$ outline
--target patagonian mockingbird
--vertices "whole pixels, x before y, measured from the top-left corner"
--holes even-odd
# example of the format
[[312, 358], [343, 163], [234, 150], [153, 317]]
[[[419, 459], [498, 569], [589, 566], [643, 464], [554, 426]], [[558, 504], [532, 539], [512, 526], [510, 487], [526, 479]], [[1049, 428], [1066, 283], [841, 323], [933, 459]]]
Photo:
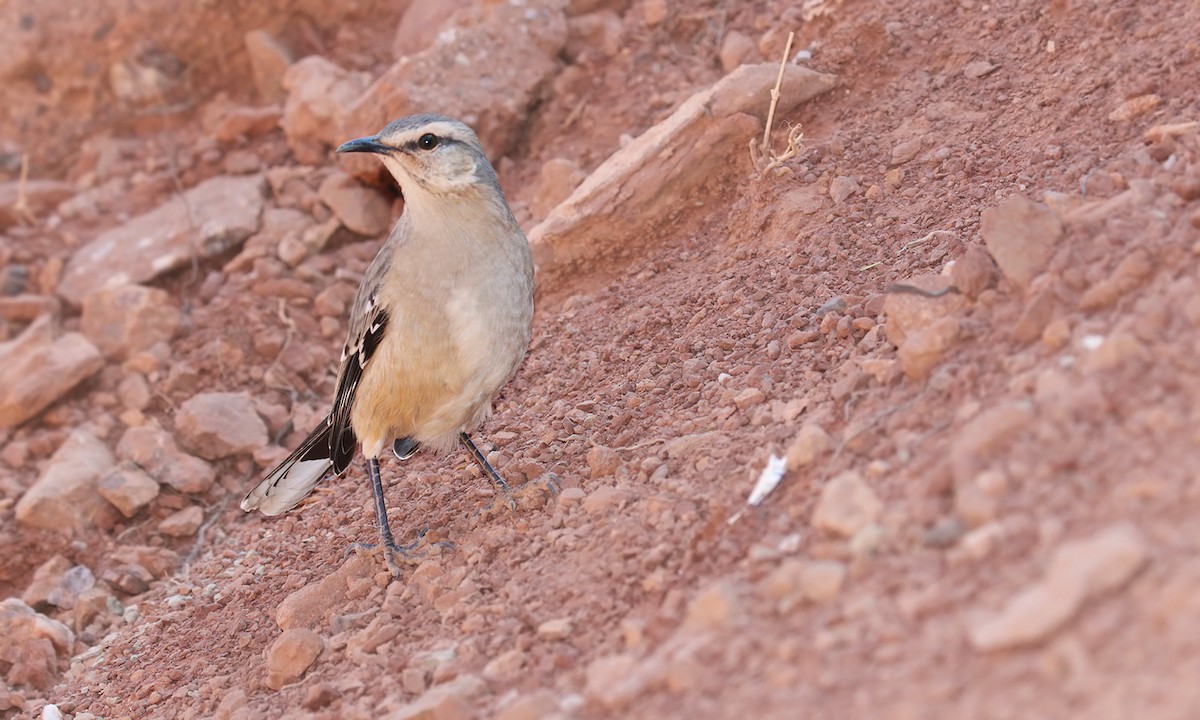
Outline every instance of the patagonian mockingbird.
[[404, 460], [422, 447], [445, 453], [461, 443], [512, 505], [507, 485], [467, 435], [491, 414], [493, 399], [514, 374], [527, 351], [533, 312], [534, 269], [529, 243], [514, 218], [477, 136], [466, 124], [443, 116], [423, 114], [397, 119], [375, 135], [345, 142], [336, 151], [376, 153], [401, 187], [405, 203], [403, 213], [364, 276], [352, 307], [331, 412], [303, 443], [246, 495], [240, 507], [273, 515], [287, 511], [305, 498], [328, 472], [343, 473], [361, 442], [374, 497], [375, 510], [387, 565], [398, 576], [398, 559], [412, 548], [397, 545], [389, 527], [378, 460], [387, 447]]

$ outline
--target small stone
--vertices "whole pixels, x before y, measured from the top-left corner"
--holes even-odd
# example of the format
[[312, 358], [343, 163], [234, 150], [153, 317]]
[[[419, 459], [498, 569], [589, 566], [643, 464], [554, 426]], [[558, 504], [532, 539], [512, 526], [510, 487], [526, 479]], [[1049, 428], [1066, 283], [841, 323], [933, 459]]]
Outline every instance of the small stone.
[[340, 171], [334, 171], [321, 184], [318, 191], [319, 196], [343, 225], [353, 232], [363, 236], [374, 237], [387, 232], [391, 224], [391, 199], [379, 190], [365, 186], [349, 175]]
[[650, 27], [654, 27], [666, 20], [669, 14], [669, 6], [667, 0], [645, 0], [642, 4], [642, 16], [646, 25]]
[[123, 461], [99, 480], [97, 488], [100, 494], [126, 517], [132, 517], [157, 497], [160, 490], [159, 483], [132, 462]]
[[983, 412], [971, 420], [959, 431], [952, 442], [949, 454], [951, 467], [957, 484], [973, 481], [977, 473], [983, 469], [987, 458], [1007, 446], [1021, 433], [1030, 427], [1033, 419], [1033, 410], [1027, 402], [1006, 402]]
[[104, 443], [85, 431], [75, 431], [51, 457], [36, 482], [18, 501], [15, 508], [16, 520], [29, 526], [52, 530], [67, 534], [81, 534], [93, 525], [94, 518], [108, 505], [97, 491], [97, 482], [116, 464], [113, 455]]
[[1009, 600], [999, 615], [973, 625], [968, 634], [971, 645], [978, 651], [987, 652], [1029, 645], [1043, 641], [1077, 615], [1086, 602], [1098, 596], [1119, 588], [1131, 579], [1146, 563], [1148, 554], [1146, 543], [1141, 534], [1131, 523], [1120, 523], [1084, 539], [1064, 543], [1055, 551], [1044, 577]]
[[486, 691], [486, 684], [475, 675], [462, 675], [449, 681], [434, 686], [413, 701], [394, 710], [383, 716], [383, 720], [471, 720], [477, 716], [470, 701]]
[[159, 531], [166, 535], [173, 537], [189, 537], [195, 535], [204, 520], [204, 516], [202, 508], [196, 505], [191, 505], [164, 518], [158, 525]]
[[570, 488], [564, 488], [559, 494], [557, 499], [559, 504], [568, 507], [580, 504], [586, 497], [587, 493], [581, 488], [575, 486]]
[[283, 632], [275, 641], [267, 651], [267, 664], [268, 674], [266, 683], [269, 688], [276, 690], [300, 679], [324, 649], [324, 640], [314, 632], [305, 628], [293, 628]]
[[861, 189], [856, 179], [851, 177], [840, 176], [834, 178], [830, 183], [829, 193], [831, 198], [835, 204], [840, 204], [853, 195], [858, 194]]
[[923, 138], [916, 138], [901, 142], [894, 146], [891, 152], [890, 162], [893, 166], [906, 164], [917, 156], [922, 150], [924, 143]]
[[556, 716], [560, 706], [550, 691], [543, 689], [519, 696], [506, 706], [501, 709], [495, 716], [495, 720], [542, 720]]
[[35, 416], [102, 368], [104, 363], [100, 352], [81, 333], [66, 333], [56, 337], [50, 316], [43, 316], [28, 327], [16, 339], [0, 344], [0, 429], [14, 427]]
[[176, 428], [185, 447], [203, 458], [214, 460], [241, 454], [251, 454], [255, 450], [267, 444], [268, 439], [266, 425], [255, 410], [253, 399], [246, 393], [215, 392], [195, 395], [182, 404], [175, 418]]
[[470, 0], [443, 0], [439, 2], [422, 2], [412, 3], [405, 9], [396, 29], [392, 45], [393, 57], [397, 59], [417, 54], [431, 46], [443, 30], [453, 26], [452, 19], [455, 12], [470, 5]]
[[994, 284], [996, 276], [996, 267], [991, 257], [980, 244], [970, 244], [963, 255], [956, 260], [951, 271], [951, 277], [955, 286], [964, 295], [969, 298], [976, 298], [985, 290], [989, 288]]
[[612, 57], [621, 50], [622, 28], [620, 17], [612, 10], [601, 10], [568, 18], [567, 23], [568, 34], [563, 52], [564, 56], [573, 63], [585, 63], [597, 55], [601, 57]]
[[484, 679], [493, 683], [504, 683], [515, 679], [520, 673], [526, 662], [526, 653], [518, 649], [513, 649], [503, 653], [489, 661], [484, 667], [481, 674]]
[[301, 702], [301, 706], [306, 710], [313, 711], [324, 708], [333, 703], [340, 695], [336, 688], [329, 683], [323, 682], [319, 682], [309, 687], [306, 692], [304, 698]]
[[830, 438], [823, 428], [814, 421], [808, 421], [803, 424], [787, 450], [787, 468], [789, 472], [811, 464], [819, 457], [827, 451], [830, 446]]
[[758, 388], [752, 387], [744, 389], [734, 396], [734, 402], [738, 409], [743, 412], [764, 402], [766, 398], [765, 392]]
[[424, 692], [428, 687], [427, 674], [425, 670], [417, 667], [407, 667], [401, 674], [401, 684], [406, 692], [414, 695], [418, 695]]
[[349, 583], [353, 580], [372, 577], [378, 568], [377, 559], [365, 554], [354, 553], [339, 568], [317, 582], [308, 584], [295, 591], [279, 604], [275, 612], [276, 623], [283, 630], [303, 627], [309, 629], [327, 627], [332, 612], [348, 602]]
[[61, 311], [61, 304], [56, 297], [45, 295], [21, 294], [13, 296], [0, 296], [0, 318], [15, 323], [24, 323], [31, 322], [44, 315], [52, 315], [57, 316]]
[[25, 685], [42, 690], [50, 688], [59, 678], [59, 662], [74, 653], [75, 636], [67, 626], [35, 611], [18, 598], [8, 598], [0, 603], [0, 637], [4, 638], [5, 655], [3, 662], [8, 666], [5, 679], [13, 685]]
[[897, 354], [902, 370], [909, 379], [918, 381], [927, 378], [932, 371], [942, 360], [948, 351], [958, 344], [961, 328], [961, 321], [955, 317], [942, 317], [926, 327], [910, 332], [898, 349]]
[[621, 465], [620, 457], [616, 451], [603, 445], [595, 445], [587, 453], [586, 460], [590, 470], [590, 479], [595, 479], [613, 476]]
[[[1013, 327], [1011, 333], [1013, 339], [1020, 343], [1028, 343], [1038, 339], [1052, 320], [1057, 308], [1057, 297], [1053, 287], [1047, 286], [1032, 291], [1026, 302], [1024, 310]], [[1040, 283], [1035, 280], [1035, 285]]]
[[1115, 122], [1129, 122], [1157, 107], [1161, 101], [1160, 95], [1152, 94], [1143, 94], [1128, 99], [1124, 101], [1107, 116], [1109, 120]]
[[545, 621], [538, 625], [536, 632], [538, 637], [542, 639], [554, 641], [563, 640], [571, 636], [574, 632], [574, 628], [573, 624], [569, 618], [559, 618]]
[[117, 445], [117, 457], [134, 463], [161, 484], [166, 484], [182, 494], [202, 494], [212, 487], [215, 480], [215, 471], [209, 463], [179, 449], [172, 436], [159, 428], [151, 426], [131, 427], [125, 433]]
[[[889, 292], [883, 300], [883, 310], [887, 318], [886, 331], [888, 340], [899, 346], [903, 345], [909, 334], [929, 327], [942, 318], [961, 316], [967, 307], [967, 301], [961, 294], [951, 293], [935, 297], [927, 297], [909, 292]], [[952, 280], [940, 275], [920, 275], [908, 279], [903, 283], [930, 293], [940, 292], [951, 286]]]
[[567, 198], [586, 177], [586, 172], [573, 160], [562, 158], [552, 158], [542, 165], [538, 178], [530, 191], [530, 213], [537, 219], [541, 219]]
[[1059, 215], [1048, 207], [1016, 194], [998, 206], [985, 209], [981, 217], [981, 232], [988, 250], [1007, 279], [1022, 292], [1029, 287], [1035, 277], [1045, 270], [1063, 235], [1063, 223]]
[[43, 563], [35, 570], [31, 579], [21, 596], [22, 601], [35, 610], [44, 610], [49, 604], [49, 597], [54, 590], [62, 581], [63, 576], [71, 567], [70, 560], [60, 555], [55, 555]]
[[963, 75], [969, 79], [979, 79], [988, 75], [995, 71], [998, 67], [990, 62], [983, 60], [968, 62], [963, 69]]
[[129, 410], [143, 410], [150, 404], [152, 392], [150, 387], [142, 373], [130, 372], [123, 377], [117, 388], [117, 396], [123, 407]]
[[804, 563], [799, 576], [800, 589], [806, 598], [814, 602], [826, 602], [833, 599], [840, 591], [846, 577], [846, 566], [840, 562], [829, 560], [827, 561], [813, 561]]
[[741, 604], [736, 587], [730, 581], [723, 580], [712, 583], [702, 590], [689, 604], [683, 626], [693, 630], [709, 629], [713, 630], [722, 628], [730, 624], [740, 611]]
[[589, 514], [599, 514], [607, 511], [611, 508], [622, 506], [627, 500], [627, 492], [612, 486], [603, 486], [595, 489], [586, 496], [581, 505], [582, 509]]
[[813, 516], [813, 523], [817, 528], [849, 538], [876, 521], [883, 509], [883, 505], [873, 491], [861, 477], [851, 470], [840, 474], [829, 481], [822, 490], [818, 504]]
[[638, 661], [633, 655], [623, 653], [599, 657], [589, 664], [586, 671], [586, 693], [587, 697], [611, 710], [619, 710], [627, 706], [646, 689], [644, 679], [636, 672]]
[[364, 94], [369, 78], [363, 74], [349, 72], [320, 55], [310, 55], [289, 66], [282, 79], [286, 99], [280, 124], [292, 152], [301, 163], [312, 165], [327, 161], [326, 154], [334, 144], [343, 140], [345, 113]]
[[748, 62], [756, 62], [760, 59], [756, 42], [748, 36], [736, 30], [731, 30], [725, 33], [718, 55], [723, 69], [727, 73]]
[[295, 60], [293, 53], [282, 42], [266, 31], [257, 30], [246, 33], [244, 43], [250, 59], [251, 68], [259, 99], [265, 103], [278, 103], [283, 101], [285, 96], [282, 85], [282, 79], [287, 69]]

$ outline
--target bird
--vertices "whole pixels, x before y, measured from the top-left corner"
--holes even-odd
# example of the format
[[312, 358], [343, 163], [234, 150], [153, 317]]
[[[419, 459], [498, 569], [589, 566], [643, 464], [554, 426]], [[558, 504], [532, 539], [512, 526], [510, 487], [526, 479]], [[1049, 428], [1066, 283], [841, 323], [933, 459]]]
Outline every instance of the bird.
[[528, 349], [534, 309], [534, 265], [528, 241], [515, 218], [476, 133], [463, 122], [439, 114], [418, 114], [396, 119], [376, 134], [344, 142], [335, 152], [375, 154], [399, 185], [405, 204], [401, 215], [365, 273], [352, 305], [330, 413], [307, 438], [244, 497], [240, 508], [275, 516], [297, 506], [330, 471], [340, 475], [350, 464], [359, 445], [365, 460], [384, 557], [394, 576], [417, 543], [398, 546], [390, 529], [378, 460], [389, 447], [401, 461], [423, 448], [444, 454], [461, 445], [514, 508], [508, 485], [468, 435], [491, 415], [494, 398], [514, 376]]

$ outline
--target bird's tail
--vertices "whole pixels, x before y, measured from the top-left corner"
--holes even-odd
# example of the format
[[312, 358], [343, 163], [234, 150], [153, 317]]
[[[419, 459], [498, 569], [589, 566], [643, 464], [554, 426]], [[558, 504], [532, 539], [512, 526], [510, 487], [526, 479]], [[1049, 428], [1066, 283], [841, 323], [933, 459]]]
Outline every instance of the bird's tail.
[[310, 494], [313, 489], [327, 473], [333, 465], [330, 448], [331, 425], [327, 419], [318, 425], [302, 444], [245, 496], [241, 503], [241, 508], [246, 511], [257, 510], [267, 515], [275, 515], [289, 510]]

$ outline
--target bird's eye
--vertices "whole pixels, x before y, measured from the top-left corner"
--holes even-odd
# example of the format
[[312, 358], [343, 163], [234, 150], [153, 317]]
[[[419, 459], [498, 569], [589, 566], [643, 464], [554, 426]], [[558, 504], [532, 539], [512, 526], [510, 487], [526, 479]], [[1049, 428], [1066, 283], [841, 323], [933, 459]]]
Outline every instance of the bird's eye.
[[417, 142], [419, 147], [424, 150], [431, 150], [438, 146], [440, 139], [437, 135], [430, 133], [426, 133], [419, 138]]

